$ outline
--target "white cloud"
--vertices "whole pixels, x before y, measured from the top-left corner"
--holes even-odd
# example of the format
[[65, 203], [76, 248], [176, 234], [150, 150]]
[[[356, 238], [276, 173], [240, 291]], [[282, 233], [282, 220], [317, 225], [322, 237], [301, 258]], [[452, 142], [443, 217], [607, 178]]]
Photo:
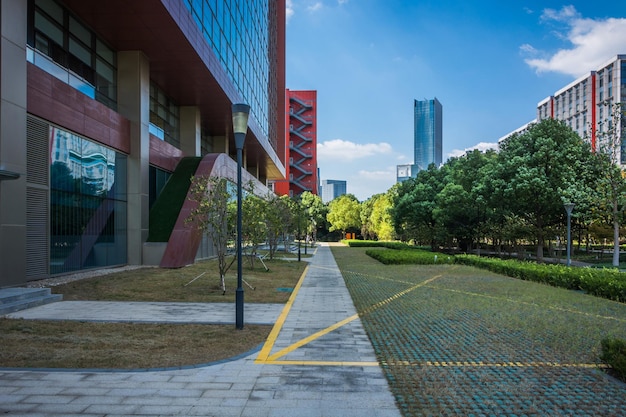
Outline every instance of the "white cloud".
[[389, 154], [392, 152], [392, 148], [390, 144], [383, 142], [376, 144], [360, 144], [339, 139], [335, 139], [318, 143], [317, 147], [318, 159], [354, 160], [379, 154]]
[[388, 179], [396, 180], [396, 173], [395, 169], [389, 170], [384, 170], [370, 171], [362, 170], [358, 171], [358, 175], [359, 179], [372, 180], [390, 180]]
[[468, 152], [477, 149], [482, 152], [484, 152], [490, 149], [498, 150], [498, 143], [481, 142], [471, 147], [467, 148], [463, 150], [457, 149], [452, 150], [447, 156], [450, 158], [453, 157], [458, 157], [462, 156]]
[[321, 9], [322, 9], [323, 5], [321, 1], [320, 3], [319, 1], [307, 7], [307, 11], [311, 12], [315, 12]]
[[520, 50], [531, 56], [524, 61], [539, 73], [544, 72], [556, 72], [570, 75], [574, 77], [579, 77], [593, 70], [612, 57], [624, 51], [624, 39], [626, 39], [626, 18], [591, 19], [582, 17], [573, 6], [566, 6], [559, 10], [545, 9], [541, 17], [542, 22], [560, 22], [565, 24], [567, 28], [566, 33], [558, 35], [572, 46], [569, 48], [561, 49], [554, 53], [542, 53], [529, 44], [521, 45]]

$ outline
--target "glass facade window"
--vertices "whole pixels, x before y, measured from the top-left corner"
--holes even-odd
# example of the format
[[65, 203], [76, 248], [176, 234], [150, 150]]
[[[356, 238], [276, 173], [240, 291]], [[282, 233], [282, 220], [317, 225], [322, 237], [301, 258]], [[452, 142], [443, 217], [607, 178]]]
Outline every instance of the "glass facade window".
[[[33, 0], [31, 9], [33, 14], [33, 26], [29, 28], [29, 46], [72, 74], [80, 78], [80, 82], [67, 82], [80, 91], [115, 110], [117, 105], [117, 88], [116, 84], [117, 70], [116, 53], [68, 11], [54, 0]], [[36, 61], [33, 54], [31, 62], [56, 76], [55, 69], [43, 60]], [[77, 77], [68, 77], [72, 80]]]
[[125, 264], [127, 260], [126, 220], [127, 216], [126, 189], [126, 156], [96, 143], [59, 128], [51, 127], [50, 180], [50, 274], [57, 274], [84, 269]]
[[149, 207], [152, 208], [153, 204], [158, 198], [165, 185], [169, 179], [171, 175], [171, 173], [150, 165], [149, 172]]
[[219, 60], [223, 68], [246, 102], [251, 106], [251, 111], [265, 135], [269, 137], [270, 103], [270, 94], [267, 87], [270, 83], [270, 61], [269, 50], [270, 40], [269, 19], [269, 3], [265, 0], [184, 0], [184, 4], [191, 13], [194, 20]]
[[150, 133], [180, 149], [180, 115], [179, 106], [170, 99], [164, 92], [164, 91], [155, 84], [151, 82], [150, 91]]
[[442, 105], [436, 98], [431, 100], [414, 101], [414, 162], [418, 169], [423, 170], [427, 169], [429, 165], [434, 163], [437, 167], [441, 165], [442, 161]]

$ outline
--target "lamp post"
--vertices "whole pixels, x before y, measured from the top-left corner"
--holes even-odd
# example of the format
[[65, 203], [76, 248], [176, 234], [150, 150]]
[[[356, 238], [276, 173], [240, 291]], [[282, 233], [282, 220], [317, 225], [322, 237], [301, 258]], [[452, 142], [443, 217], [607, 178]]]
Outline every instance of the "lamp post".
[[571, 242], [570, 244], [571, 236], [571, 214], [573, 209], [575, 205], [574, 203], [568, 202], [569, 203], [564, 203], [564, 207], [567, 213], [567, 246], [566, 250], [567, 256], [567, 266], [571, 266], [571, 255], [570, 257], [571, 251]]
[[236, 329], [243, 330], [244, 302], [244, 292], [242, 284], [243, 279], [242, 276], [242, 169], [243, 149], [248, 126], [248, 119], [250, 106], [242, 103], [232, 104], [232, 113], [233, 127], [237, 157], [237, 234], [236, 245], [237, 267], [236, 311]]

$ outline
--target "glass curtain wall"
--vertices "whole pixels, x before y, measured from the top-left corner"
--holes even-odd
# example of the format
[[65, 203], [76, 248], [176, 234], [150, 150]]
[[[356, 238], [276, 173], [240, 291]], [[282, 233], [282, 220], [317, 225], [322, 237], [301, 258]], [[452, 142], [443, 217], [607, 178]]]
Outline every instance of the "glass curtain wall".
[[56, 127], [50, 127], [50, 142], [51, 146], [50, 165], [50, 273], [55, 274], [84, 269], [125, 264], [127, 259], [126, 218], [127, 211], [126, 192], [126, 156], [106, 147]]

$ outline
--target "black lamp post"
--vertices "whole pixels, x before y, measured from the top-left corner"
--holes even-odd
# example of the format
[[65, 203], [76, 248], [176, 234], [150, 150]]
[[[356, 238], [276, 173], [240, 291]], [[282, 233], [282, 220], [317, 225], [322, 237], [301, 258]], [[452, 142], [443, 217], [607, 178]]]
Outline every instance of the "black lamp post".
[[236, 329], [242, 330], [244, 326], [244, 292], [242, 284], [243, 279], [242, 276], [242, 169], [243, 149], [248, 126], [248, 119], [250, 106], [242, 103], [232, 104], [232, 110], [233, 128], [235, 139], [235, 143], [237, 154], [237, 238], [236, 242], [237, 268], [236, 310]]
[[568, 202], [569, 203], [564, 203], [564, 207], [567, 213], [567, 246], [566, 250], [567, 256], [567, 266], [571, 266], [571, 245], [570, 241], [571, 237], [571, 214], [573, 209], [575, 205], [574, 203]]

